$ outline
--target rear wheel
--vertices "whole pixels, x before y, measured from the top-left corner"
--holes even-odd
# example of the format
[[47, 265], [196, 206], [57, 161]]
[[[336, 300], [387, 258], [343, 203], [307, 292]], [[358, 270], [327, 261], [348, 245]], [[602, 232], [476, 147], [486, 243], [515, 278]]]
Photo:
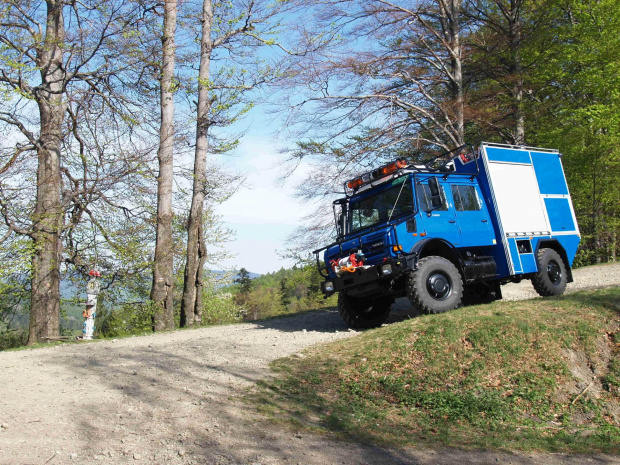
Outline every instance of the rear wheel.
[[427, 313], [442, 313], [456, 308], [461, 304], [463, 293], [463, 285], [461, 275], [452, 262], [440, 256], [430, 256], [421, 259], [418, 264], [418, 269], [412, 273], [408, 281], [407, 289], [408, 297], [414, 306]]
[[340, 292], [338, 298], [338, 309], [341, 316], [349, 327], [355, 329], [367, 329], [381, 326], [386, 321], [390, 311], [393, 300], [388, 297], [382, 297], [374, 299], [359, 297], [353, 297], [348, 295], [344, 292]]
[[538, 251], [537, 257], [538, 271], [531, 280], [534, 288], [539, 295], [544, 296], [551, 296], [563, 294], [567, 284], [567, 274], [564, 262], [560, 256], [555, 250], [547, 248], [543, 248]]

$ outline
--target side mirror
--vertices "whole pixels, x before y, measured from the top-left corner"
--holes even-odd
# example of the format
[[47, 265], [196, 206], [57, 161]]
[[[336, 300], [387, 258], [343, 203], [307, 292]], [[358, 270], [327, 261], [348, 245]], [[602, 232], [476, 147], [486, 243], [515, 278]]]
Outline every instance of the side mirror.
[[345, 233], [346, 219], [346, 215], [342, 212], [338, 217], [338, 236], [340, 237], [344, 237]]
[[433, 209], [441, 208], [444, 204], [440, 189], [439, 183], [437, 177], [431, 177], [428, 182], [431, 195], [431, 204]]
[[346, 199], [338, 199], [333, 202], [333, 211], [335, 223], [337, 238], [339, 240], [345, 236], [347, 227], [348, 207], [348, 203]]

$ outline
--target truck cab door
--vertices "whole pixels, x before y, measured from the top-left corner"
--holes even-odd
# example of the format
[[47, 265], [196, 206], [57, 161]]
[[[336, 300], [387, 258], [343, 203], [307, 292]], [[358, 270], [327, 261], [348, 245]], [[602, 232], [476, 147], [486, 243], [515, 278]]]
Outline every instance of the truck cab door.
[[496, 238], [489, 213], [480, 191], [478, 184], [470, 183], [452, 183], [450, 186], [450, 191], [454, 204], [454, 210], [460, 234], [460, 247], [466, 247], [489, 246], [496, 244]]
[[416, 182], [416, 194], [418, 203], [419, 219], [420, 219], [418, 229], [425, 232], [428, 237], [442, 238], [455, 246], [460, 246], [460, 235], [454, 211], [450, 206], [447, 200], [446, 193], [446, 189], [447, 185], [442, 182], [439, 183], [440, 193], [443, 198], [443, 205], [437, 208], [432, 206], [431, 195], [431, 191], [427, 180]]

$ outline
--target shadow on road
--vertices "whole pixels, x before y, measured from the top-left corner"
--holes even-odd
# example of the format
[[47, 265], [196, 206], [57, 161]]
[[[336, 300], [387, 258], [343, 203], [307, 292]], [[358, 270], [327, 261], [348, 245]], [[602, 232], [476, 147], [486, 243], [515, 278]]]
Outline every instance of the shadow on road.
[[347, 327], [340, 317], [335, 306], [317, 311], [310, 311], [287, 316], [256, 321], [250, 323], [261, 329], [269, 329], [286, 332], [312, 331], [330, 333], [348, 331]]
[[[325, 309], [317, 311], [312, 311], [281, 317], [256, 321], [251, 323], [262, 329], [269, 329], [286, 332], [311, 331], [329, 333], [348, 331], [350, 330], [339, 315], [336, 307], [330, 307]], [[407, 298], [396, 299], [396, 301], [392, 306], [390, 314], [386, 324], [395, 323], [416, 317], [420, 315], [418, 311], [412, 307]]]
[[[374, 444], [360, 444], [353, 441], [342, 441], [306, 434], [300, 435], [286, 428], [274, 428], [273, 424], [261, 422], [251, 404], [240, 401], [240, 387], [255, 381], [263, 375], [262, 369], [249, 367], [243, 359], [250, 357], [252, 350], [211, 357], [212, 350], [225, 352], [226, 342], [211, 340], [205, 344], [193, 339], [182, 344], [177, 342], [146, 345], [147, 340], [139, 341], [137, 346], [129, 349], [109, 345], [89, 348], [88, 352], [47, 361], [70, 369], [88, 386], [98, 386], [91, 392], [99, 395], [80, 401], [84, 414], [76, 417], [78, 429], [90, 439], [80, 452], [81, 463], [94, 464], [94, 460], [111, 460], [106, 455], [101, 459], [91, 459], [105, 450], [113, 452], [112, 463], [161, 463], [182, 464], [192, 459], [199, 463], [223, 465], [244, 465], [250, 463], [301, 463], [315, 465], [331, 463], [417, 465], [422, 463], [410, 452], [385, 448]], [[334, 310], [306, 314], [303, 319], [321, 318], [335, 328], [345, 329]], [[297, 317], [264, 321], [281, 331], [292, 331]]]

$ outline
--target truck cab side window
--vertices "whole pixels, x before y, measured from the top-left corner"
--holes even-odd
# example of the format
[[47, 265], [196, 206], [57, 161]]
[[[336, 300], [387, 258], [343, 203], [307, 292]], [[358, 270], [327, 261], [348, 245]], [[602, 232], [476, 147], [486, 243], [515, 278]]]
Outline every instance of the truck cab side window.
[[443, 199], [443, 205], [438, 208], [433, 208], [431, 200], [431, 192], [428, 183], [422, 184], [416, 184], [416, 193], [418, 197], [420, 211], [424, 211], [427, 212], [432, 210], [445, 211], [448, 209], [444, 191], [442, 186], [440, 186], [440, 193]]
[[481, 210], [481, 204], [477, 195], [475, 187], [471, 185], [452, 185], [451, 188], [456, 210], [459, 211], [477, 211]]

